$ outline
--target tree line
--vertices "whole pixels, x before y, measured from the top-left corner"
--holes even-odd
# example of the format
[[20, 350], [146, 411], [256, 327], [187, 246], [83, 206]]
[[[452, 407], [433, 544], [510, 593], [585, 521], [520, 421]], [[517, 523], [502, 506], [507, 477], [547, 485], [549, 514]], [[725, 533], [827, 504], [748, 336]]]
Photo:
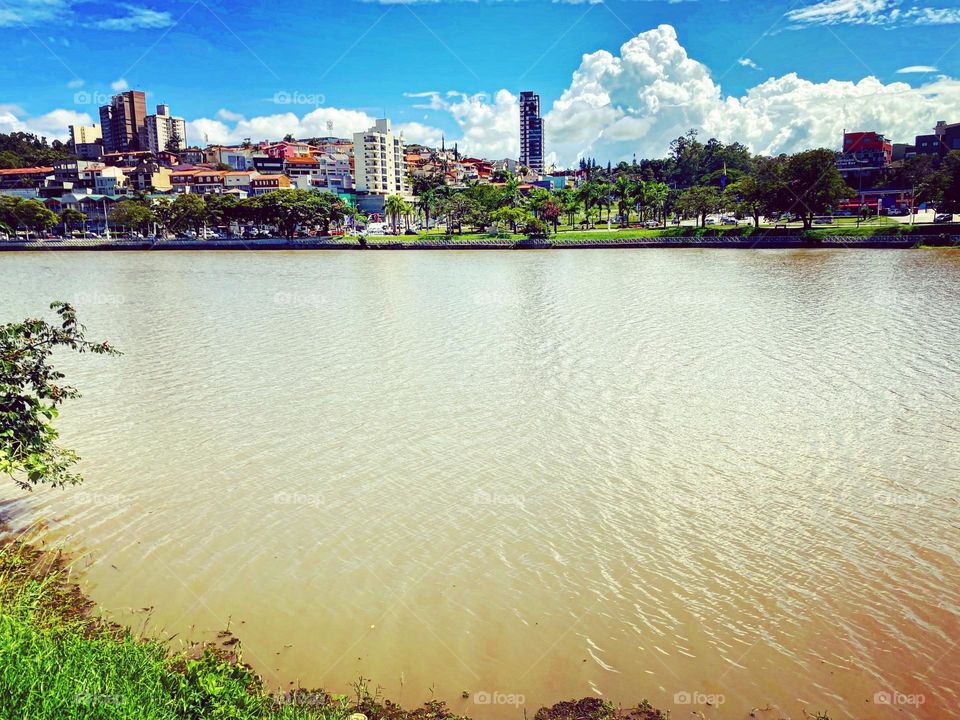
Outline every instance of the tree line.
[[[112, 228], [145, 234], [179, 234], [191, 230], [199, 235], [206, 228], [248, 224], [273, 227], [283, 237], [292, 237], [305, 228], [312, 228], [323, 234], [329, 234], [332, 228], [342, 226], [347, 218], [358, 216], [365, 218], [336, 195], [314, 190], [291, 190], [274, 191], [244, 199], [227, 194], [181, 194], [170, 197], [150, 197], [140, 194], [116, 203], [108, 212], [107, 219]], [[62, 223], [66, 232], [80, 230], [88, 219], [86, 214], [70, 207], [57, 214], [38, 200], [4, 196], [0, 200], [0, 230], [12, 234], [20, 228], [40, 233]]]

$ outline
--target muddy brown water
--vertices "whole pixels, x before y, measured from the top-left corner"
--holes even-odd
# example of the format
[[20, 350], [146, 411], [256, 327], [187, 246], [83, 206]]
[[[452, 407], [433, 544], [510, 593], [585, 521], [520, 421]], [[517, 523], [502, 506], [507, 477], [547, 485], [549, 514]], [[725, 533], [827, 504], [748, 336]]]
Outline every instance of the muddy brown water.
[[73, 299], [92, 334], [124, 349], [123, 358], [64, 358], [63, 365], [85, 396], [62, 413], [63, 438], [83, 455], [84, 486], [22, 498], [8, 485], [20, 527], [43, 518], [50, 539], [77, 549], [84, 587], [113, 617], [181, 637], [208, 638], [228, 624], [241, 636], [244, 655], [275, 687], [295, 682], [342, 691], [361, 674], [382, 685], [385, 696], [412, 705], [433, 695], [476, 717], [516, 717], [561, 699], [595, 694], [626, 705], [644, 698], [679, 717], [738, 718], [768, 704], [790, 718], [825, 708], [835, 718], [956, 717], [960, 709], [960, 253], [948, 251], [733, 251], [693, 250], [443, 253], [11, 253], [0, 256], [0, 323], [36, 312], [53, 298]]

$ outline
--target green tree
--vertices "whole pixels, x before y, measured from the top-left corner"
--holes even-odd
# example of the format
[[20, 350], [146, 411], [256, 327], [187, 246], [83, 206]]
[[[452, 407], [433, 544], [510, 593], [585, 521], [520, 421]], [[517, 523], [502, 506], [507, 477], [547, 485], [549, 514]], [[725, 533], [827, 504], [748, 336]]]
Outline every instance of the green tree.
[[53, 423], [63, 402], [80, 396], [75, 388], [61, 383], [65, 376], [55, 369], [51, 361], [53, 354], [62, 350], [115, 355], [120, 353], [106, 342], [91, 342], [86, 340], [84, 327], [78, 323], [73, 306], [62, 302], [55, 302], [51, 306], [59, 318], [55, 324], [41, 319], [30, 319], [0, 326], [0, 473], [9, 476], [20, 488], [27, 489], [44, 482], [56, 487], [80, 482], [82, 478], [71, 469], [79, 458], [74, 452], [57, 444], [58, 433]]
[[621, 226], [626, 226], [629, 221], [629, 205], [637, 191], [637, 186], [630, 177], [625, 174], [619, 174], [612, 186], [612, 194], [616, 199]]
[[922, 202], [933, 203], [939, 212], [954, 214], [960, 213], [960, 151], [951, 151], [943, 160], [937, 170], [929, 175], [921, 182], [918, 195]]
[[63, 225], [66, 232], [69, 233], [72, 228], [82, 227], [83, 223], [87, 220], [87, 214], [73, 208], [65, 208], [60, 215], [60, 220]]
[[14, 216], [17, 222], [30, 230], [41, 232], [57, 224], [58, 216], [37, 199], [27, 199], [16, 204], [14, 208]]
[[390, 219], [394, 234], [398, 233], [398, 224], [400, 217], [406, 216], [410, 210], [409, 204], [397, 193], [388, 197], [385, 203], [385, 212]]
[[186, 193], [175, 196], [170, 209], [169, 226], [174, 232], [182, 232], [190, 228], [200, 235], [206, 223], [208, 216], [207, 206], [201, 195]]
[[727, 193], [729, 204], [736, 207], [738, 211], [753, 218], [755, 227], [759, 227], [761, 216], [770, 216], [783, 209], [785, 204], [789, 206], [785, 175], [785, 158], [770, 158], [762, 157], [756, 159], [753, 172], [727, 187]]
[[131, 230], [136, 230], [145, 233], [149, 231], [149, 226], [156, 221], [156, 217], [152, 209], [146, 203], [134, 200], [119, 201], [110, 212], [109, 220], [112, 225], [122, 227]]
[[707, 215], [718, 210], [721, 204], [721, 197], [717, 188], [706, 186], [695, 186], [682, 192], [677, 201], [677, 208], [684, 214], [698, 218], [701, 227], [705, 227]]
[[785, 169], [786, 187], [792, 199], [787, 209], [796, 212], [801, 215], [805, 229], [810, 229], [815, 215], [828, 213], [841, 201], [854, 196], [856, 192], [848, 187], [836, 167], [835, 153], [828, 149], [815, 149], [792, 155], [786, 161]]
[[237, 207], [240, 201], [232, 194], [212, 193], [204, 196], [204, 200], [206, 207], [208, 223], [215, 226], [227, 226], [237, 218]]

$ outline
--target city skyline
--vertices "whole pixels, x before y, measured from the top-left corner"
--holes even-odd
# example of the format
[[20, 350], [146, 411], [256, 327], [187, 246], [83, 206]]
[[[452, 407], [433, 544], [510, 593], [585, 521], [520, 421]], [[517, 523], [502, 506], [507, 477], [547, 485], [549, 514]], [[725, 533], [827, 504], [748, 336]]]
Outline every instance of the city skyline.
[[[960, 85], [955, 34], [960, 13], [934, 0], [913, 3], [852, 0], [769, 4], [757, 9], [718, 0], [679, 3], [653, 2], [553, 3], [530, 0], [512, 3], [342, 3], [343, 7], [325, 6], [324, 20], [335, 24], [334, 43], [320, 46], [309, 34], [290, 35], [283, 63], [250, 29], [266, 19], [257, 10], [232, 4], [186, 5], [144, 16], [118, 4], [96, 11], [118, 17], [79, 17], [75, 6], [62, 2], [60, 35], [45, 37], [37, 3], [0, 15], [0, 39], [17, 38], [9, 47], [15, 61], [1, 71], [0, 132], [25, 130], [65, 140], [68, 125], [89, 125], [112, 95], [134, 87], [146, 91], [146, 106], [169, 102], [184, 119], [191, 143], [325, 135], [330, 122], [336, 135], [350, 137], [386, 115], [406, 141], [439, 146], [442, 136], [468, 154], [489, 157], [519, 157], [519, 93], [531, 87], [539, 93], [548, 143], [546, 161], [568, 166], [584, 155], [612, 161], [663, 154], [670, 140], [690, 127], [728, 142], [738, 139], [760, 154], [834, 145], [844, 128], [873, 128], [903, 142], [932, 128], [931, 118], [951, 120], [960, 104]], [[389, 29], [400, 38], [388, 64], [376, 39]], [[476, 22], [476, 33], [468, 39], [455, 30], [457, 21]], [[280, 18], [276, 38], [288, 37], [292, 21]], [[542, 23], [536, 42], [529, 39], [534, 18]], [[29, 63], [36, 73], [12, 73], [19, 63]], [[218, 28], [216, 48], [211, 43], [211, 26]], [[76, 59], [80, 51], [93, 53], [89, 61]], [[506, 39], [503, 26], [517, 31]]]

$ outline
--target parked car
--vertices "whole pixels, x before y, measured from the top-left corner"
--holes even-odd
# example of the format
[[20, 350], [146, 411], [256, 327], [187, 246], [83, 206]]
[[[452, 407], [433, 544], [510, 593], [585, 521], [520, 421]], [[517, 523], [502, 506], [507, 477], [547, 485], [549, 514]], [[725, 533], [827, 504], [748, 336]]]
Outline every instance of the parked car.
[[725, 216], [720, 218], [720, 224], [724, 225], [739, 226], [739, 221], [735, 218], [731, 216]]
[[937, 213], [933, 222], [938, 223], [942, 223], [953, 222], [953, 215], [946, 213]]

